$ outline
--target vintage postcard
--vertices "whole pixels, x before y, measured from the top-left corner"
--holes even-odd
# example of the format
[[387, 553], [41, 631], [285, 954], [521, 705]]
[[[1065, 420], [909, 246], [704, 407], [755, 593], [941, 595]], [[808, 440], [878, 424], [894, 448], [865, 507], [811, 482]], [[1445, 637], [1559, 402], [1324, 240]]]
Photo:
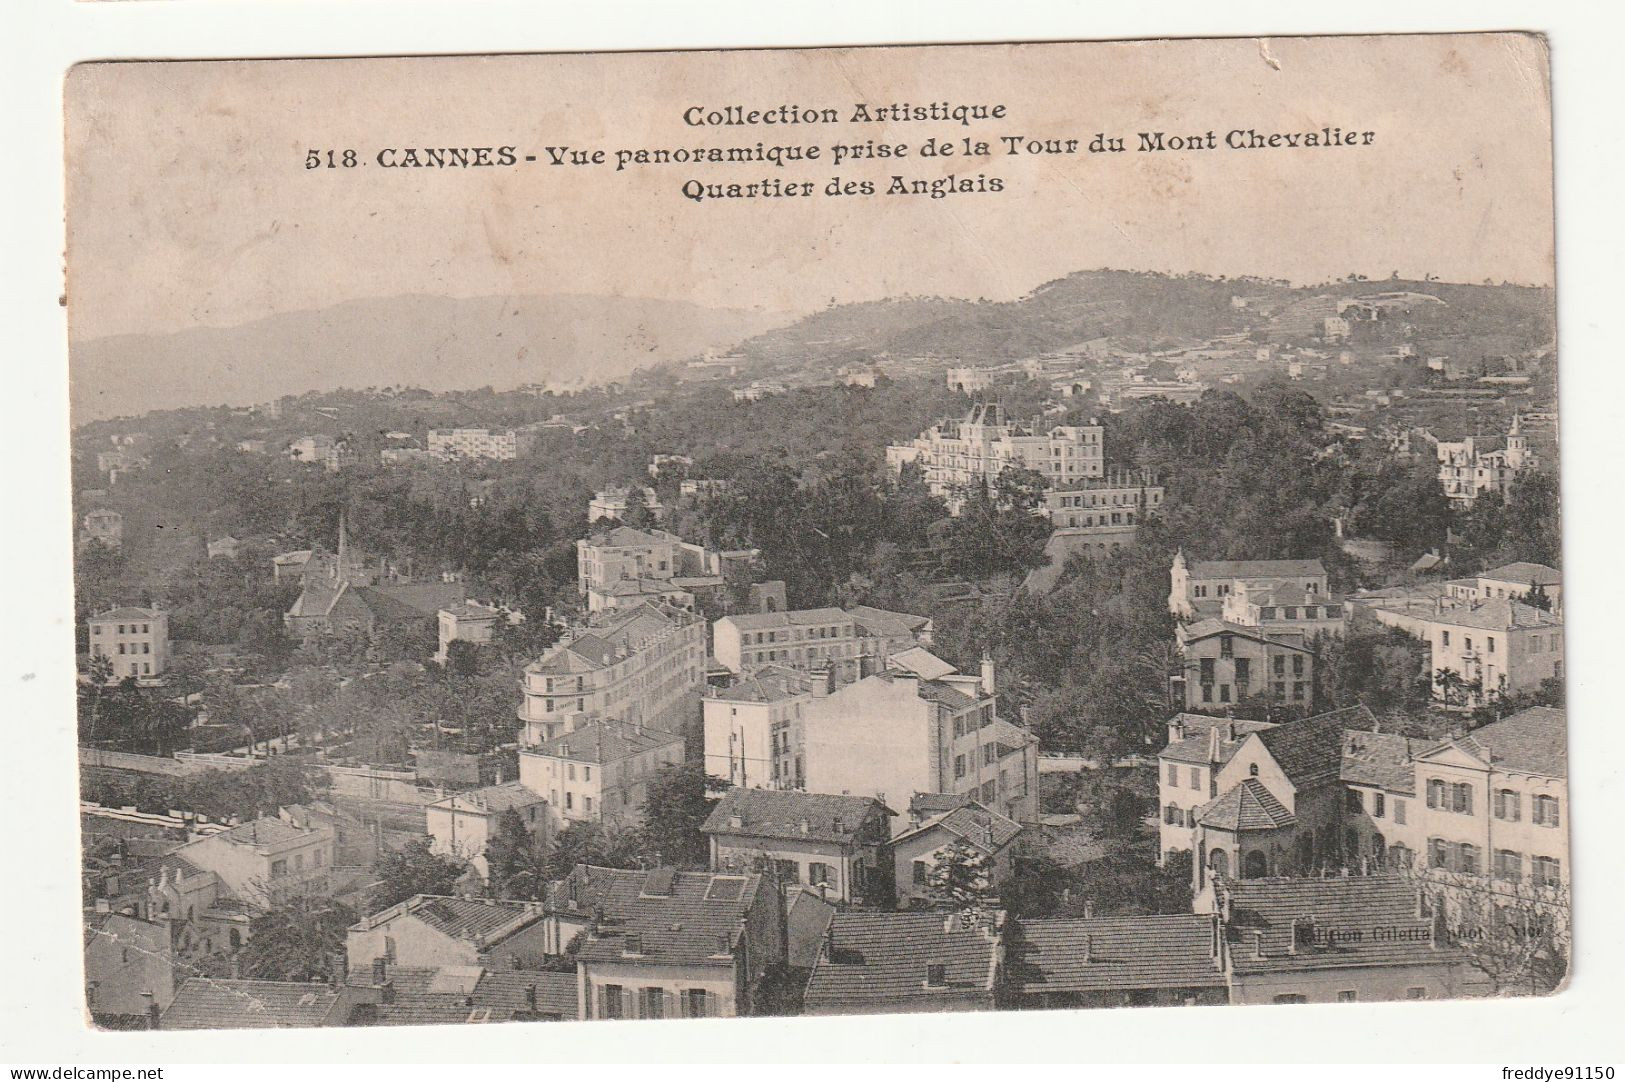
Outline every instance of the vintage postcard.
[[66, 79], [67, 171], [85, 1012], [101, 1028], [317, 1027], [1412, 1000], [1552, 994], [1572, 968], [1550, 107], [1546, 45], [1533, 34], [1471, 34], [603, 54], [81, 64]]

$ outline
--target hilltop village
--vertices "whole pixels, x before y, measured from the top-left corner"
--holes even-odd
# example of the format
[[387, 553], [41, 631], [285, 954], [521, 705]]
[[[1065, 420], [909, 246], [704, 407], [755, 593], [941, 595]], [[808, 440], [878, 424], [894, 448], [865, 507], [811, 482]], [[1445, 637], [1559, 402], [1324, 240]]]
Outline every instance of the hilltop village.
[[[450, 392], [374, 387], [98, 421], [74, 431], [86, 1002], [98, 1025], [119, 1028], [275, 1027], [1418, 999], [1550, 992], [1567, 973], [1569, 852], [1554, 355], [1540, 320], [1497, 320], [1461, 286], [1350, 280], [1306, 291], [1260, 281], [1200, 282], [1211, 326], [1156, 334], [1105, 322], [1074, 342], [945, 355], [918, 323], [865, 350], [852, 343], [867, 314], [833, 309], [789, 329], [600, 388]], [[995, 317], [910, 300], [973, 340]]]

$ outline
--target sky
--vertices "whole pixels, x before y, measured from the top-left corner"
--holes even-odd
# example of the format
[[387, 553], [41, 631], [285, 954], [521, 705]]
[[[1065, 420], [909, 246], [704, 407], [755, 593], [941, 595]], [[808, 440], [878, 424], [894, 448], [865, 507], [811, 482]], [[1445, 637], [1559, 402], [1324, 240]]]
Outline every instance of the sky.
[[[790, 313], [903, 294], [1012, 299], [1071, 271], [1104, 267], [1322, 281], [1352, 273], [1551, 285], [1553, 250], [1548, 58], [1539, 39], [1511, 34], [396, 59], [85, 64], [71, 70], [67, 84], [69, 321], [73, 339], [242, 324], [274, 313], [405, 294], [473, 296], [569, 293], [662, 298]], [[683, 122], [688, 107], [828, 107], [932, 101], [1005, 106], [999, 121], [696, 127]], [[1139, 153], [1137, 133], [1304, 132], [1331, 126], [1377, 133], [1369, 146]], [[758, 142], [821, 146], [823, 160], [797, 164], [613, 166], [617, 149], [750, 146]], [[385, 169], [376, 154], [389, 148], [515, 146], [521, 165], [470, 169]], [[813, 182], [814, 197], [690, 201], [683, 184], [762, 181]], [[911, 179], [996, 176], [1005, 190], [932, 197], [883, 195], [894, 173]], [[908, 158], [832, 163], [833, 143], [907, 143]], [[1077, 153], [1006, 155], [1000, 136], [1080, 141]], [[988, 141], [992, 157], [920, 157], [924, 140]], [[604, 150], [607, 165], [550, 166], [546, 146]], [[306, 169], [309, 152], [349, 149], [364, 166]], [[835, 176], [877, 184], [875, 196], [821, 194]], [[1090, 155], [1085, 147], [1098, 132], [1126, 138], [1127, 153]]]

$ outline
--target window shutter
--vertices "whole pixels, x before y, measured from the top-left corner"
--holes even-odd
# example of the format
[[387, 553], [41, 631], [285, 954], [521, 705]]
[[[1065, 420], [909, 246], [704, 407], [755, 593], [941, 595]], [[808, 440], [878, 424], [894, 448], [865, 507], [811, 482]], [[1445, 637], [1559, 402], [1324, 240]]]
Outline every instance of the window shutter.
[[628, 1018], [634, 1018], [638, 1017], [635, 1008], [636, 1007], [635, 994], [632, 989], [628, 988], [622, 990], [621, 994], [623, 998], [624, 1007], [623, 1012], [623, 1017]]
[[598, 990], [598, 994], [597, 1017], [601, 1019], [610, 1017], [609, 1011], [608, 994], [608, 990], [601, 986]]
[[1548, 825], [1555, 827], [1559, 825], [1559, 810], [1557, 798], [1548, 798]]

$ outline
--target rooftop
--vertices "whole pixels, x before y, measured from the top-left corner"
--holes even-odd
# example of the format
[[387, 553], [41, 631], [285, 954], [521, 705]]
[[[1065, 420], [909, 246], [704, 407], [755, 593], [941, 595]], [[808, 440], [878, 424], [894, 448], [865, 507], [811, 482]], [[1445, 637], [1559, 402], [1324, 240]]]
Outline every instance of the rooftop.
[[155, 620], [164, 615], [163, 610], [127, 606], [114, 608], [94, 615], [90, 618], [95, 621], [140, 620]]
[[322, 1025], [337, 999], [336, 993], [324, 983], [309, 983], [191, 977], [176, 990], [174, 999], [161, 1015], [160, 1029], [192, 1030], [196, 1029], [312, 1027]]
[[312, 831], [296, 827], [279, 818], [271, 817], [262, 817], [232, 828], [216, 836], [234, 844], [257, 846], [275, 845], [309, 838]]
[[846, 614], [855, 621], [862, 630], [875, 637], [903, 638], [915, 635], [931, 622], [930, 618], [905, 613], [889, 611], [861, 604], [845, 610]]
[[1420, 964], [1460, 960], [1453, 947], [1434, 947], [1431, 917], [1419, 915], [1418, 889], [1401, 875], [1384, 875], [1313, 878], [1268, 878], [1227, 880], [1222, 887], [1230, 913], [1225, 923], [1233, 970], [1238, 973], [1290, 970]]
[[[965, 928], [957, 916], [934, 913], [869, 912], [839, 910], [833, 915], [825, 948], [814, 967], [807, 986], [805, 1002], [809, 1010], [821, 1005], [833, 1006], [992, 992], [997, 955], [996, 935], [979, 928]], [[935, 985], [928, 982], [928, 967], [932, 965], [944, 966], [943, 982]]]
[[1521, 561], [1504, 565], [1481, 573], [1478, 578], [1530, 585], [1556, 585], [1561, 583], [1561, 572], [1546, 565], [1532, 562]]
[[895, 841], [934, 829], [939, 828], [990, 854], [1002, 850], [1018, 837], [1023, 829], [1020, 824], [975, 802], [965, 802], [950, 810], [934, 815], [899, 835]]
[[803, 626], [851, 623], [856, 622], [846, 612], [838, 608], [829, 607], [804, 610], [792, 610], [769, 613], [749, 613], [726, 616], [721, 619], [730, 622], [741, 631], [750, 631]]
[[1024, 994], [1094, 992], [1145, 989], [1189, 989], [1226, 986], [1226, 979], [1215, 956], [1217, 929], [1212, 916], [1176, 914], [1084, 919], [1022, 920], [1006, 939], [1009, 955], [1007, 978], [1014, 990]]
[[[651, 964], [734, 965], [733, 949], [744, 920], [761, 886], [761, 877], [657, 868], [649, 871], [592, 868], [592, 878], [606, 878], [601, 891], [603, 920], [582, 944], [577, 957], [584, 961], [612, 962], [634, 959]], [[637, 934], [636, 953], [629, 953], [628, 934]]]
[[1533, 707], [1470, 732], [1453, 742], [1502, 770], [1556, 778], [1567, 778], [1567, 733], [1566, 710], [1552, 707]]
[[1234, 785], [1196, 812], [1197, 820], [1204, 827], [1229, 831], [1269, 830], [1291, 825], [1297, 822], [1295, 815], [1284, 806], [1264, 784], [1255, 778], [1249, 777]]
[[1369, 710], [1361, 705], [1283, 724], [1255, 734], [1294, 786], [1301, 788], [1336, 779], [1341, 775], [1343, 755], [1343, 729], [1354, 726], [1376, 729], [1376, 722]]
[[1344, 782], [1377, 787], [1393, 793], [1414, 794], [1414, 756], [1430, 743], [1391, 733], [1345, 730], [1343, 734], [1342, 760], [1340, 776]]
[[1313, 653], [1306, 645], [1264, 633], [1258, 629], [1236, 624], [1210, 617], [1178, 626], [1177, 635], [1181, 645], [1222, 634], [1230, 634], [1241, 638], [1307, 654]]
[[499, 814], [510, 809], [524, 808], [544, 801], [543, 797], [516, 781], [455, 793], [435, 802], [429, 806], [447, 810]]
[[364, 918], [351, 930], [364, 931], [407, 915], [415, 917], [431, 928], [453, 939], [475, 943], [482, 948], [542, 918], [541, 907], [534, 903], [426, 895], [421, 894]]
[[1319, 559], [1303, 560], [1219, 561], [1196, 561], [1189, 564], [1188, 573], [1191, 580], [1214, 579], [1261, 579], [1314, 576], [1326, 576], [1325, 568]]
[[646, 727], [617, 722], [593, 720], [585, 723], [573, 731], [562, 734], [531, 749], [522, 749], [521, 754], [531, 754], [588, 763], [608, 763], [617, 762], [638, 754], [682, 742], [684, 736]]
[[735, 702], [773, 703], [810, 692], [813, 678], [809, 674], [775, 663], [771, 663], [753, 671], [749, 679], [714, 693], [713, 698], [722, 701]]
[[[709, 834], [743, 834], [755, 837], [853, 844], [867, 823], [877, 817], [883, 824], [893, 812], [874, 798], [735, 787], [724, 794], [700, 829]], [[735, 816], [742, 820], [739, 826], [732, 825]]]
[[1549, 612], [1517, 600], [1506, 598], [1494, 598], [1448, 607], [1433, 617], [1433, 622], [1458, 627], [1505, 631], [1517, 629], [1561, 627], [1563, 623], [1561, 618]]

